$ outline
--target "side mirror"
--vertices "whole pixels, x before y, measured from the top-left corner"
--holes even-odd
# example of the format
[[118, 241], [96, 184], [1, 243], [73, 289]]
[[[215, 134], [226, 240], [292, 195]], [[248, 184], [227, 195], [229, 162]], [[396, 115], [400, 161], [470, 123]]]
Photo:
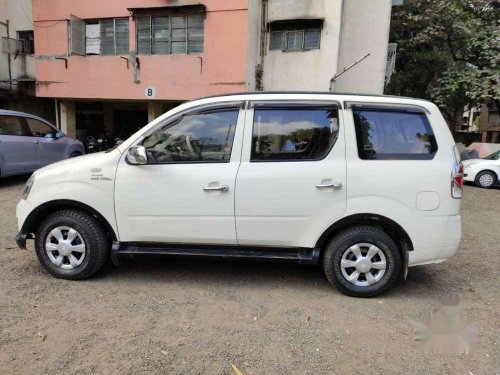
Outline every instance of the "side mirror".
[[53, 138], [57, 139], [62, 138], [64, 135], [64, 133], [60, 131], [58, 131], [55, 133], [55, 137]]
[[127, 160], [130, 164], [135, 165], [142, 165], [147, 164], [147, 152], [145, 147], [143, 146], [133, 146], [128, 149]]

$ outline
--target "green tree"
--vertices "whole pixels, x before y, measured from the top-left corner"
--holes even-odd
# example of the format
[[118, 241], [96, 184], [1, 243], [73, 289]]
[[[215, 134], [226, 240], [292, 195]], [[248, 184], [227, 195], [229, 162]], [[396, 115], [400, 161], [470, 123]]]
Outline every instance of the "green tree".
[[488, 0], [406, 0], [403, 5], [395, 9], [391, 31], [391, 42], [398, 42], [398, 52], [395, 71], [386, 90], [390, 94], [414, 96], [432, 100], [438, 104], [452, 129], [462, 117], [464, 107], [495, 101], [499, 104], [500, 92], [500, 2]]

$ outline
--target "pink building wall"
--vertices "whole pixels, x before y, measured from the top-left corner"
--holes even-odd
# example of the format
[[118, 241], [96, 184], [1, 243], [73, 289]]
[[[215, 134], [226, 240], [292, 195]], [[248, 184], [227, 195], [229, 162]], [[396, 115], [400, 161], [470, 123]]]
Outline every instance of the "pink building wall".
[[[156, 90], [155, 100], [186, 100], [204, 96], [245, 90], [246, 78], [248, 19], [248, 0], [206, 0], [200, 1], [180, 0], [33, 0], [33, 16], [35, 28], [36, 77], [37, 81], [36, 94], [41, 97], [65, 98], [146, 100], [145, 91], [146, 87], [153, 86]], [[129, 17], [130, 41], [130, 50], [135, 50], [135, 20], [126, 8], [158, 7], [199, 4], [205, 4], [207, 13], [205, 23], [204, 52], [200, 54], [178, 55], [139, 55], [140, 67], [139, 74], [140, 84], [133, 83], [133, 70], [131, 66], [127, 70], [127, 61], [117, 56], [69, 56], [66, 70], [64, 60], [52, 60], [50, 56], [64, 56], [68, 54], [68, 28], [67, 23], [71, 15], [84, 19]]]

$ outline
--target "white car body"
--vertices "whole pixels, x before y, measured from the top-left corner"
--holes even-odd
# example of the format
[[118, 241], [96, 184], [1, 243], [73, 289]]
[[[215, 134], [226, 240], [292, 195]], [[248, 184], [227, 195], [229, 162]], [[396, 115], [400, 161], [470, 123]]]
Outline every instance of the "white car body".
[[463, 161], [464, 169], [464, 180], [470, 182], [475, 182], [477, 175], [481, 172], [485, 171], [489, 171], [494, 173], [496, 177], [496, 183], [500, 183], [500, 159], [469, 159]]
[[[459, 247], [461, 236], [460, 199], [452, 196], [452, 174], [458, 163], [451, 134], [438, 108], [430, 102], [406, 98], [378, 96], [286, 93], [248, 94], [206, 98], [186, 103], [162, 115], [110, 152], [93, 154], [54, 164], [37, 171], [29, 197], [20, 201], [17, 207], [18, 227], [24, 237], [32, 238], [33, 224], [27, 229], [27, 220], [51, 205], [75, 205], [89, 210], [104, 222], [116, 244], [131, 243], [158, 243], [256, 247], [321, 249], [322, 239], [339, 224], [362, 218], [376, 218], [392, 223], [406, 235], [406, 264], [410, 266], [441, 262], [453, 255]], [[336, 143], [326, 157], [318, 161], [254, 163], [250, 161], [252, 132], [253, 106], [246, 104], [253, 102], [332, 102], [339, 106], [339, 129]], [[141, 144], [145, 136], [169, 119], [184, 111], [206, 105], [222, 104], [239, 101], [244, 104], [240, 110], [229, 162], [151, 165], [132, 165], [126, 160], [129, 147]], [[348, 103], [361, 103], [377, 106], [421, 108], [432, 125], [438, 148], [432, 160], [361, 160], [358, 153], [352, 110]], [[205, 187], [227, 185], [228, 191], [204, 192]], [[317, 189], [316, 184], [333, 184], [339, 189]]]

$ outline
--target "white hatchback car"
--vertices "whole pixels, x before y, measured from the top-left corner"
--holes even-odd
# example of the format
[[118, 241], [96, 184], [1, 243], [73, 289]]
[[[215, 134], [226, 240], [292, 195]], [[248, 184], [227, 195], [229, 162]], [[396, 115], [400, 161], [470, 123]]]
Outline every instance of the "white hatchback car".
[[39, 170], [27, 182], [24, 197], [17, 206], [19, 232], [16, 242], [25, 249], [27, 238], [34, 239], [38, 258], [47, 271], [59, 278], [84, 279], [96, 273], [110, 256], [115, 264], [122, 255], [155, 254], [283, 260], [322, 265], [329, 281], [346, 294], [366, 297], [378, 295], [405, 276], [408, 266], [442, 262], [457, 251], [461, 237], [460, 200], [462, 192], [462, 169], [450, 131], [437, 107], [430, 102], [400, 97], [348, 95], [312, 93], [245, 93], [195, 100], [181, 105], [155, 120], [113, 150], [61, 162]]
[[464, 181], [473, 182], [478, 186], [484, 188], [492, 188], [495, 184], [500, 183], [500, 151], [498, 151], [482, 159], [469, 159], [463, 161], [464, 169]]

